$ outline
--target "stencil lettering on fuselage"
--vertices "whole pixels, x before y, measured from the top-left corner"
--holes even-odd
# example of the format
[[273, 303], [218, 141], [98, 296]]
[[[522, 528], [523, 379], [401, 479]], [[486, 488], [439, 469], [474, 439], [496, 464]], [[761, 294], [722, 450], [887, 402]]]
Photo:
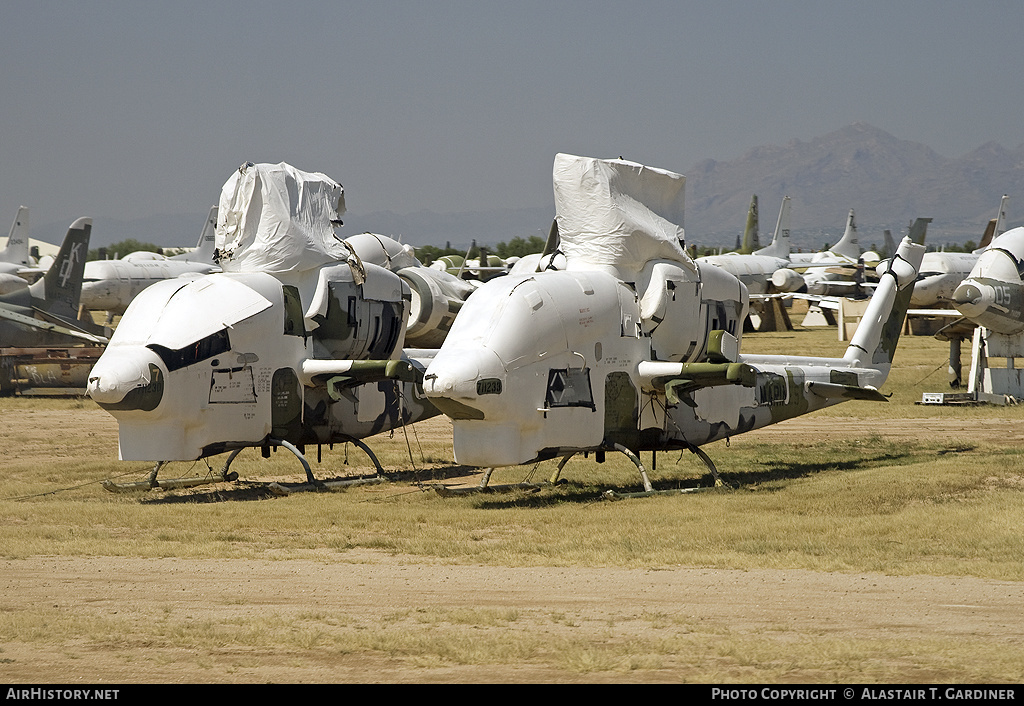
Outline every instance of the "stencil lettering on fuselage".
[[220, 369], [213, 370], [209, 399], [209, 403], [256, 403], [255, 385], [252, 368], [247, 367]]

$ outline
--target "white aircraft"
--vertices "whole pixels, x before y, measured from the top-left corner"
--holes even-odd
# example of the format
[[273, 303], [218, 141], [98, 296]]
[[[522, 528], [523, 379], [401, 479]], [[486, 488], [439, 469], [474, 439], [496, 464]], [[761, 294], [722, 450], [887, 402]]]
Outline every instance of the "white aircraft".
[[[412, 292], [397, 273], [356, 256], [335, 234], [333, 226], [345, 209], [343, 187], [324, 175], [301, 172], [287, 165], [245, 164], [224, 184], [216, 239], [224, 272], [158, 282], [142, 291], [130, 305], [89, 379], [88, 394], [119, 421], [119, 458], [158, 462], [145, 487], [169, 486], [155, 478], [162, 462], [197, 459], [232, 451], [217, 480], [233, 480], [227, 468], [240, 450], [249, 447], [289, 449], [302, 461], [309, 483], [317, 483], [303, 454], [304, 446], [353, 442], [376, 460], [361, 439], [438, 413], [423, 396], [417, 383], [433, 351], [402, 351]], [[389, 244], [379, 240], [378, 256], [385, 257]]]
[[789, 267], [790, 241], [790, 196], [783, 197], [773, 239], [768, 246], [751, 252], [752, 236], [757, 230], [757, 204], [755, 195], [749, 211], [742, 252], [736, 252], [697, 258], [697, 262], [722, 268], [737, 277], [747, 287], [750, 298], [750, 320], [753, 328], [760, 330], [787, 330], [792, 328], [788, 315], [782, 303], [774, 293], [778, 291], [773, 282], [773, 277], [776, 272]]
[[109, 317], [124, 313], [132, 299], [144, 289], [158, 281], [185, 276], [195, 276], [217, 272], [220, 268], [213, 260], [215, 248], [215, 234], [217, 211], [216, 205], [211, 210], [201, 233], [197, 248], [191, 252], [171, 257], [167, 257], [154, 253], [132, 253], [119, 260], [97, 260], [86, 263], [81, 302], [84, 308], [91, 311], [107, 311]]
[[91, 343], [104, 343], [103, 329], [89, 322], [77, 320], [85, 259], [87, 255], [92, 223], [91, 218], [80, 218], [69, 227], [53, 264], [42, 278], [29, 285], [0, 296], [0, 348], [35, 348], [39, 347], [60, 348]]
[[986, 248], [994, 238], [1002, 234], [1005, 229], [1008, 195], [1003, 195], [996, 218], [990, 221], [978, 249], [968, 253], [950, 252], [929, 252], [925, 254], [920, 273], [910, 305], [917, 308], [943, 306], [950, 306], [954, 292], [959, 285], [970, 273]]
[[[885, 401], [877, 389], [887, 378], [924, 247], [906, 238], [887, 267], [855, 337], [842, 358], [741, 354], [741, 325], [747, 309], [747, 290], [737, 278], [719, 268], [699, 265], [687, 256], [682, 242], [683, 176], [628, 161], [593, 159], [560, 154], [554, 162], [554, 188], [558, 228], [568, 268], [500, 278], [482, 285], [467, 302], [448, 337], [426, 369], [423, 386], [428, 398], [453, 421], [455, 458], [459, 463], [482, 467], [508, 466], [561, 457], [558, 473], [572, 454], [594, 451], [600, 461], [608, 450], [622, 451], [638, 466], [646, 492], [653, 488], [636, 454], [641, 450], [688, 449], [699, 455], [717, 477], [717, 471], [699, 446], [852, 399]], [[928, 219], [918, 219], [912, 235], [922, 237]]]
[[[773, 276], [775, 272], [790, 266], [790, 216], [790, 197], [785, 196], [782, 202], [773, 239], [769, 246], [748, 253], [736, 252], [697, 258], [698, 263], [714, 265], [726, 270], [741, 280], [747, 287], [750, 294], [754, 295], [765, 294], [770, 290]], [[749, 216], [744, 243], [745, 251], [751, 239], [749, 235], [752, 231]], [[751, 203], [752, 212], [756, 213], [756, 202]]]
[[431, 263], [430, 268], [449, 273], [461, 279], [472, 278], [479, 282], [507, 274], [512, 264], [498, 256], [487, 252], [486, 248], [480, 247], [480, 256], [476, 258], [468, 258], [469, 252], [476, 247], [475, 240], [473, 245], [467, 253], [467, 257], [456, 255], [447, 255], [439, 257]]
[[1005, 232], [992, 240], [990, 245], [979, 257], [974, 267], [954, 291], [951, 300], [959, 312], [976, 324], [1003, 335], [1015, 335], [1024, 332], [1024, 283], [1021, 278], [1024, 267], [1024, 227], [1018, 227]]
[[[1013, 360], [1024, 357], [1024, 283], [1021, 276], [1024, 271], [1024, 227], [1018, 227], [997, 235], [980, 255], [973, 268], [955, 289], [950, 301], [961, 316], [936, 334], [936, 338], [950, 342], [949, 375], [951, 387], [959, 389], [961, 382], [961, 342], [973, 336], [971, 368], [967, 388], [979, 400], [1004, 400], [1007, 394], [1019, 398], [1024, 397], [1024, 378]], [[990, 358], [1006, 358], [1006, 364], [990, 365]]]
[[[777, 291], [784, 292], [806, 292], [813, 295], [829, 296], [841, 296], [855, 289], [852, 277], [861, 255], [854, 212], [852, 208], [848, 214], [846, 226], [843, 237], [831, 248], [815, 253], [792, 253], [788, 256], [790, 263], [773, 274], [772, 281]], [[796, 271], [803, 268], [803, 274]]]
[[0, 294], [6, 294], [26, 287], [31, 282], [36, 280], [43, 272], [31, 256], [28, 233], [29, 229], [29, 209], [22, 205], [18, 211], [9, 233], [4, 249], [0, 251]]
[[565, 257], [559, 249], [559, 238], [557, 221], [553, 220], [542, 252], [529, 254], [519, 258], [510, 266], [508, 274], [518, 275], [531, 273], [546, 270], [564, 270], [566, 264]]

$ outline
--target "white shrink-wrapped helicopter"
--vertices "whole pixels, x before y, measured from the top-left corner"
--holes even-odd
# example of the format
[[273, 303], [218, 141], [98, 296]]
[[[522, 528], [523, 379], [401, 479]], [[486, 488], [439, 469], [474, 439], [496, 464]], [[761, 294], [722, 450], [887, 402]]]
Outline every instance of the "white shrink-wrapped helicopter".
[[423, 396], [419, 381], [433, 350], [403, 350], [412, 296], [410, 287], [397, 273], [369, 259], [400, 269], [416, 269], [419, 263], [390, 239], [372, 235], [366, 261], [334, 234], [345, 206], [343, 187], [322, 174], [305, 173], [285, 164], [243, 165], [226, 183], [221, 193], [216, 238], [221, 273], [156, 282], [133, 299], [89, 379], [88, 394], [119, 421], [119, 458], [157, 462], [149, 481], [124, 487], [168, 487], [199, 484], [156, 481], [162, 462], [192, 460], [232, 451], [217, 480], [235, 480], [228, 467], [239, 450], [249, 447], [289, 449], [301, 460], [309, 483], [317, 484], [303, 454], [306, 447], [351, 441], [368, 453], [380, 472], [380, 465], [361, 439], [437, 414], [435, 409]]
[[[887, 377], [924, 247], [907, 237], [885, 270], [863, 321], [843, 358], [741, 354], [740, 339], [748, 302], [747, 289], [735, 276], [719, 268], [696, 264], [683, 248], [683, 175], [622, 160], [602, 160], [559, 154], [553, 163], [556, 218], [567, 269], [510, 275], [484, 284], [472, 295], [425, 373], [423, 387], [429, 399], [453, 421], [455, 458], [461, 464], [491, 468], [562, 457], [554, 481], [567, 460], [576, 453], [622, 451], [638, 466], [646, 493], [654, 490], [637, 455], [641, 450], [689, 449], [701, 457], [717, 478], [717, 470], [699, 446], [852, 399], [885, 400], [877, 389]], [[922, 242], [927, 219], [918, 219], [910, 235]]]

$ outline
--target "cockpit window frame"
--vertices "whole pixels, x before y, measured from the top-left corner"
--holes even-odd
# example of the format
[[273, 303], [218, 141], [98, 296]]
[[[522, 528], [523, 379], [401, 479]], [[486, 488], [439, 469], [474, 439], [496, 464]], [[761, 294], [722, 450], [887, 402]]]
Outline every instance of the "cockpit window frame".
[[158, 344], [148, 344], [147, 347], [158, 355], [170, 373], [212, 358], [230, 350], [231, 346], [227, 327], [215, 332], [179, 349], [171, 349]]

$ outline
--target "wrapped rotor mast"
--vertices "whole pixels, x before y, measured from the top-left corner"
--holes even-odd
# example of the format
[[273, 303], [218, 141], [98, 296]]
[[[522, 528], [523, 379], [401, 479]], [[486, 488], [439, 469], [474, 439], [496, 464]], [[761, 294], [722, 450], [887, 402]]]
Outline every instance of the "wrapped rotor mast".
[[216, 241], [222, 268], [226, 271], [260, 271], [272, 274], [308, 270], [331, 262], [348, 260], [350, 254], [348, 247], [335, 235], [334, 224], [340, 224], [345, 207], [343, 186], [323, 174], [302, 172], [285, 163], [273, 165], [246, 163], [225, 183], [220, 197]]

